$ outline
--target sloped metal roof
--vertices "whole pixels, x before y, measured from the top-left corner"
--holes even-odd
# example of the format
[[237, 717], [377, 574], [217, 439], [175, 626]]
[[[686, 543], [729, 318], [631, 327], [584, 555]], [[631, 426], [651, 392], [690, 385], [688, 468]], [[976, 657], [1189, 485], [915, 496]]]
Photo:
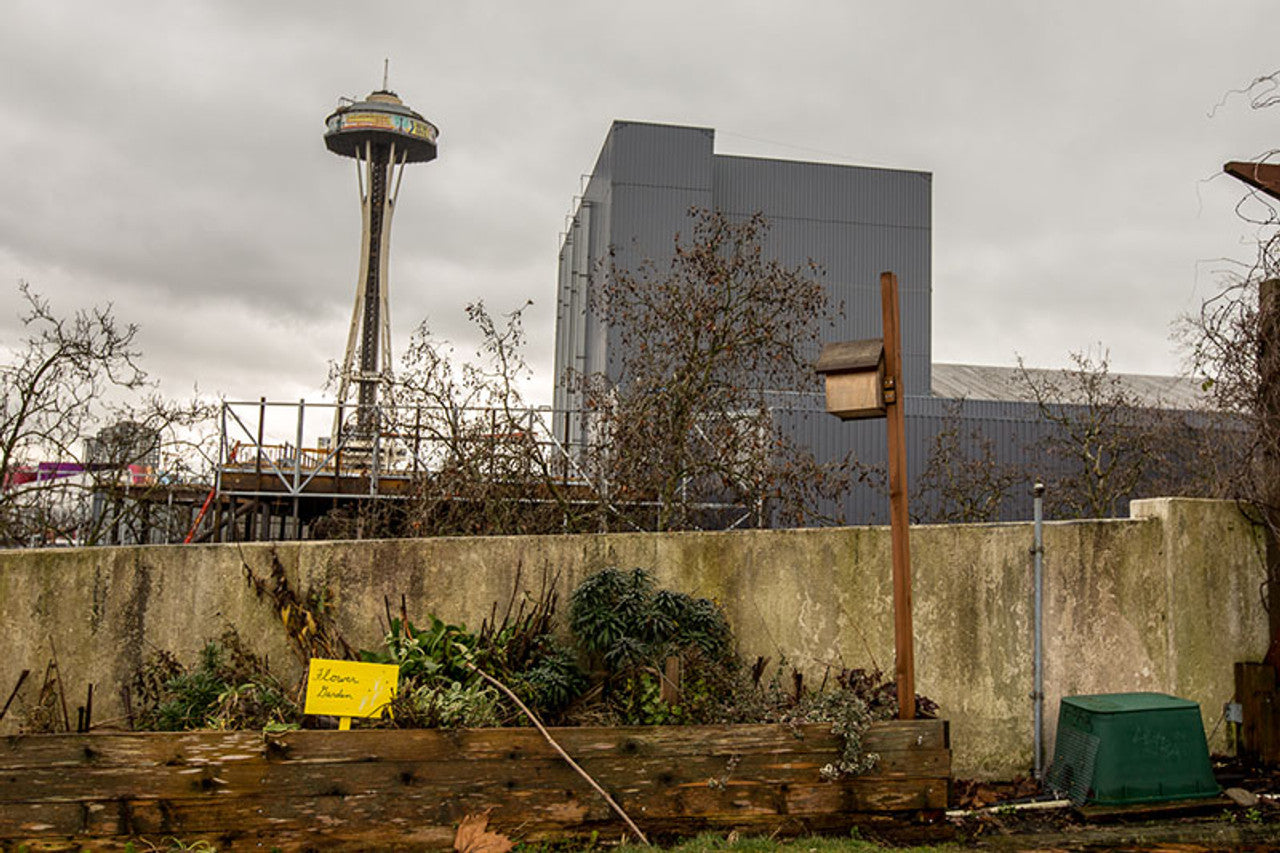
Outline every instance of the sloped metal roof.
[[[931, 392], [933, 396], [955, 399], [1034, 402], [1020, 368], [1012, 367], [934, 363], [932, 367]], [[1183, 377], [1135, 374], [1111, 373], [1112, 377], [1142, 404], [1157, 408], [1190, 409], [1204, 408], [1208, 403], [1207, 397], [1195, 382]], [[1067, 379], [1071, 371], [1027, 368], [1026, 372], [1033, 381], [1048, 380], [1070, 391], [1071, 383]], [[1052, 402], [1071, 403], [1079, 400], [1061, 399]]]

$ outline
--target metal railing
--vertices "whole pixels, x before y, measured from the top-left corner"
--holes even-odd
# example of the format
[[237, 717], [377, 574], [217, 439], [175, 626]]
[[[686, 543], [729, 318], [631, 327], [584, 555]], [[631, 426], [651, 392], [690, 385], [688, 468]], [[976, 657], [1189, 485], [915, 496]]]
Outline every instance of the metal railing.
[[[221, 498], [296, 502], [305, 498], [397, 500], [412, 497], [416, 486], [433, 478], [444, 483], [457, 466], [470, 466], [469, 473], [493, 483], [506, 479], [515, 484], [553, 484], [570, 492], [569, 503], [599, 505], [623, 519], [613, 501], [621, 499], [630, 511], [660, 504], [639, 494], [619, 499], [598, 462], [608, 450], [607, 443], [591, 425], [589, 412], [557, 410], [547, 407], [511, 410], [497, 407], [374, 406], [373, 418], [361, 418], [357, 405], [262, 400], [223, 402], [220, 419], [219, 462], [214, 492]], [[736, 516], [716, 526], [738, 527], [762, 511], [757, 502], [721, 501], [714, 498], [686, 502], [687, 509], [724, 511]], [[517, 499], [523, 502], [551, 501], [533, 488]], [[577, 439], [571, 442], [565, 436], [577, 431]]]
[[[483, 460], [490, 476], [498, 477], [525, 469], [570, 485], [591, 486], [593, 482], [581, 465], [582, 448], [571, 449], [552, 431], [556, 413], [552, 409], [446, 408], [421, 406], [375, 406], [373, 419], [360, 420], [357, 406], [327, 403], [258, 401], [226, 401], [221, 409], [217, 492], [221, 495], [244, 497], [352, 497], [350, 487], [337, 488], [338, 481], [358, 479], [370, 498], [399, 497], [403, 488], [384, 489], [383, 484], [427, 477], [467, 460]], [[253, 475], [249, 487], [243, 475]]]

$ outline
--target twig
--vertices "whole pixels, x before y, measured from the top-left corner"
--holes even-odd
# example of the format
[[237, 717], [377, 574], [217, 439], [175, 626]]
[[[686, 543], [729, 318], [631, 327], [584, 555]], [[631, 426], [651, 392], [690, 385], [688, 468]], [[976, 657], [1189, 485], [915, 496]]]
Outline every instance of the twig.
[[57, 676], [57, 680], [58, 696], [60, 701], [64, 724], [64, 731], [69, 732], [71, 731], [69, 716], [61, 674], [61, 670], [57, 660], [56, 651], [51, 637], [50, 644], [52, 666]]
[[1020, 803], [1009, 803], [970, 809], [963, 809], [947, 810], [945, 814], [947, 818], [954, 818], [965, 817], [978, 814], [998, 814], [1005, 811], [1050, 810], [1068, 808], [1073, 805], [1072, 800], [1054, 799]]
[[518, 697], [509, 687], [468, 661], [464, 661], [470, 669], [495, 686], [510, 698], [530, 720], [556, 752], [603, 797], [608, 804], [637, 836], [645, 846], [650, 846], [648, 839], [627, 814], [594, 779], [579, 766], [552, 737], [537, 717]]
[[4, 705], [0, 710], [0, 721], [4, 718], [11, 704], [14, 700], [27, 677], [30, 675], [30, 670], [25, 669], [21, 671], [16, 684]]

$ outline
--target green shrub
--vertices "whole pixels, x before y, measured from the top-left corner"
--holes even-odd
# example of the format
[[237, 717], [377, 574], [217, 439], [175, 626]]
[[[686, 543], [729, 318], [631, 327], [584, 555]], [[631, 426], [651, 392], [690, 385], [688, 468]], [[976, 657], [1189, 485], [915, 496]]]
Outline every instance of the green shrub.
[[135, 679], [135, 688], [140, 700], [139, 715], [134, 727], [146, 730], [173, 731], [204, 728], [223, 729], [262, 729], [270, 726], [293, 725], [301, 720], [300, 708], [268, 670], [265, 661], [250, 651], [232, 628], [219, 638], [204, 645], [195, 668], [184, 668], [173, 655], [163, 652], [153, 655]]
[[[733, 652], [731, 630], [720, 608], [712, 601], [657, 587], [650, 573], [638, 567], [629, 571], [609, 567], [585, 579], [570, 597], [570, 629], [591, 666], [602, 702], [595, 707], [579, 709], [578, 721], [643, 725], [682, 722], [719, 722], [731, 714], [729, 706], [737, 700], [734, 681], [741, 668]], [[667, 660], [677, 660], [681, 676], [680, 700], [669, 703], [661, 700]]]

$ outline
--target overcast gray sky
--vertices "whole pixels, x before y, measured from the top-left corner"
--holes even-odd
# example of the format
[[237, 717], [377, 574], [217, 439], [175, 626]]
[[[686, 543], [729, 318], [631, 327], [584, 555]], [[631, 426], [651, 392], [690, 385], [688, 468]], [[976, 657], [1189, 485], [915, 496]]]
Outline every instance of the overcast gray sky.
[[1209, 114], [1227, 92], [1279, 67], [1275, 5], [1262, 2], [787, 2], [347, 2], [6, 0], [0, 23], [0, 343], [17, 340], [17, 281], [25, 280], [64, 310], [110, 300], [121, 318], [140, 324], [146, 365], [168, 394], [215, 393], [234, 398], [318, 399], [329, 361], [341, 357], [355, 287], [359, 223], [354, 166], [323, 148], [323, 121], [341, 95], [362, 96], [380, 85], [383, 57], [391, 59], [391, 88], [441, 128], [440, 158], [407, 171], [392, 234], [393, 347], [423, 318], [465, 352], [472, 343], [462, 308], [479, 297], [497, 312], [534, 300], [528, 316], [536, 393], [550, 397], [556, 253], [570, 203], [614, 118], [714, 127], [719, 152], [927, 170], [933, 173], [934, 360], [1009, 365], [1017, 351], [1035, 366], [1063, 366], [1068, 352], [1102, 342], [1119, 371], [1162, 373], [1180, 369], [1169, 326], [1213, 291], [1230, 258], [1249, 260], [1254, 231], [1235, 215], [1242, 186], [1217, 174], [1224, 160], [1251, 158], [1280, 145], [1280, 110], [1254, 111], [1237, 95]]

